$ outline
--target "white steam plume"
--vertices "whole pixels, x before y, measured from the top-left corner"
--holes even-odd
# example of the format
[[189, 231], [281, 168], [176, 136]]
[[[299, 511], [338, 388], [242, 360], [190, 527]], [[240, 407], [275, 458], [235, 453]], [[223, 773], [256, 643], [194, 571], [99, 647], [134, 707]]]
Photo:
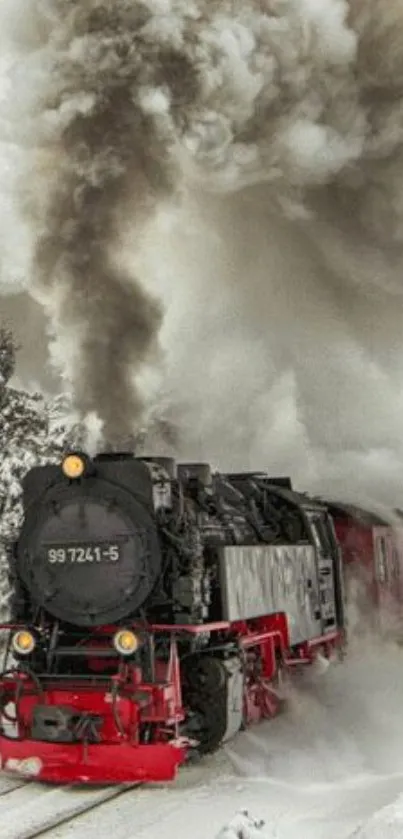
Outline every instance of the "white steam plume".
[[[401, 438], [403, 363], [401, 350], [403, 225], [402, 151], [403, 147], [403, 10], [399, 4], [368, 0], [115, 0], [113, 6], [104, 0], [31, 0], [29, 14], [21, 15], [21, 3], [9, 0], [2, 5], [2, 37], [8, 35], [19, 58], [3, 120], [4, 137], [21, 148], [22, 177], [18, 179], [18, 195], [35, 240], [29, 293], [42, 301], [51, 314], [60, 350], [69, 347], [69, 374], [84, 411], [98, 410], [109, 432], [129, 430], [141, 404], [139, 389], [134, 392], [128, 372], [134, 359], [138, 373], [154, 345], [161, 321], [148, 292], [161, 296], [168, 311], [160, 340], [168, 353], [162, 379], [153, 385], [173, 422], [179, 426], [183, 453], [215, 459], [223, 466], [266, 465], [273, 470], [287, 470], [311, 485], [330, 484], [398, 502], [403, 449]], [[180, 189], [182, 205], [168, 230], [161, 225], [161, 216], [145, 227], [162, 201]], [[137, 282], [126, 271], [130, 247]]]

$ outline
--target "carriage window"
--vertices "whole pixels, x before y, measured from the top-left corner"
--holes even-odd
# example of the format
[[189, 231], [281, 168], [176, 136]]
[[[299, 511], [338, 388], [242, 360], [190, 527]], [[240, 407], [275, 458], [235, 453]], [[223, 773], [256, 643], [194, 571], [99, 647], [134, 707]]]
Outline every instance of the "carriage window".
[[377, 575], [378, 581], [382, 583], [387, 581], [388, 576], [387, 569], [387, 552], [386, 541], [384, 537], [380, 537], [378, 541], [378, 549], [376, 553], [377, 561]]

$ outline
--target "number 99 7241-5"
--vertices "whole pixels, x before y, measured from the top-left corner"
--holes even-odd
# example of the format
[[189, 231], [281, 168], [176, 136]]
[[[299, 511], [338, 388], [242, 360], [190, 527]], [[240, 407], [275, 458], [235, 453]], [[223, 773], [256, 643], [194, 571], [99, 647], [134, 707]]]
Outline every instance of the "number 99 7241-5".
[[47, 561], [51, 564], [111, 562], [117, 562], [120, 558], [120, 550], [118, 545], [109, 545], [107, 546], [93, 546], [55, 547], [47, 549]]

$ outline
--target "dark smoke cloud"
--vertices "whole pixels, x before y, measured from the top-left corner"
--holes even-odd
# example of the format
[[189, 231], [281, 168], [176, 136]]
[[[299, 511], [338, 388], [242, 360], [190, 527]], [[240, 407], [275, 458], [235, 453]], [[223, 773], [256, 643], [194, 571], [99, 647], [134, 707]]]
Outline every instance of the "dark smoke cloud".
[[[33, 57], [45, 64], [48, 74], [34, 93], [33, 171], [20, 186], [21, 201], [36, 233], [32, 264], [31, 294], [40, 300], [50, 315], [57, 344], [56, 354], [67, 371], [77, 406], [83, 414], [98, 412], [103, 420], [106, 439], [110, 441], [128, 434], [141, 413], [141, 402], [132, 378], [154, 347], [161, 319], [160, 307], [119, 259], [118, 214], [130, 213], [134, 238], [141, 236], [142, 223], [152, 214], [155, 203], [173, 190], [174, 169], [170, 147], [174, 140], [163, 111], [168, 106], [163, 95], [154, 103], [139, 100], [152, 94], [166, 77], [170, 81], [170, 107], [184, 105], [191, 90], [194, 73], [186, 58], [168, 43], [157, 51], [152, 39], [139, 50], [138, 39], [152, 15], [143, 3], [35, 2], [37, 37], [31, 28], [26, 32], [34, 41]], [[70, 358], [59, 358], [67, 352]]]
[[[54, 67], [59, 88], [48, 92], [46, 107], [60, 113], [65, 102], [79, 94], [81, 104], [62, 129], [51, 154], [51, 169], [47, 169], [50, 185], [43, 225], [34, 253], [34, 272], [42, 297], [58, 295], [57, 313], [61, 329], [81, 329], [80, 358], [73, 371], [72, 382], [75, 401], [83, 413], [98, 412], [103, 420], [105, 437], [110, 441], [128, 434], [140, 413], [141, 405], [132, 381], [136, 366], [145, 360], [156, 338], [161, 316], [159, 306], [124, 268], [119, 266], [110, 249], [117, 244], [116, 213], [131, 197], [135, 211], [132, 219], [134, 235], [141, 236], [141, 220], [151, 212], [155, 199], [172, 187], [167, 155], [167, 137], [159, 137], [154, 121], [137, 105], [136, 94], [143, 84], [157, 84], [159, 67], [150, 72], [150, 62], [145, 63], [137, 52], [132, 36], [150, 17], [143, 4], [122, 3], [109, 8], [103, 4], [85, 4], [71, 2], [64, 33], [68, 40]], [[173, 66], [182, 59], [173, 53], [165, 57]], [[67, 9], [59, 4], [64, 19]]]

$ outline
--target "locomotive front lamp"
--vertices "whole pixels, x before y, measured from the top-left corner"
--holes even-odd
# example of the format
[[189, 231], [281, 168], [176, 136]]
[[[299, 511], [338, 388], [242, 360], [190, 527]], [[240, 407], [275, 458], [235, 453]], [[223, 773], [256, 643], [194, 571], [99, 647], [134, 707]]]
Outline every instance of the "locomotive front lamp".
[[84, 474], [85, 468], [85, 462], [83, 458], [78, 455], [74, 454], [70, 454], [65, 457], [62, 463], [61, 467], [63, 472], [66, 477], [72, 480], [80, 478]]
[[133, 631], [126, 629], [121, 629], [116, 632], [113, 639], [114, 646], [119, 655], [126, 656], [132, 655], [136, 652], [140, 645], [139, 639]]
[[36, 645], [35, 639], [33, 635], [30, 631], [26, 630], [19, 630], [12, 636], [11, 643], [12, 650], [19, 655], [28, 655], [32, 653]]

